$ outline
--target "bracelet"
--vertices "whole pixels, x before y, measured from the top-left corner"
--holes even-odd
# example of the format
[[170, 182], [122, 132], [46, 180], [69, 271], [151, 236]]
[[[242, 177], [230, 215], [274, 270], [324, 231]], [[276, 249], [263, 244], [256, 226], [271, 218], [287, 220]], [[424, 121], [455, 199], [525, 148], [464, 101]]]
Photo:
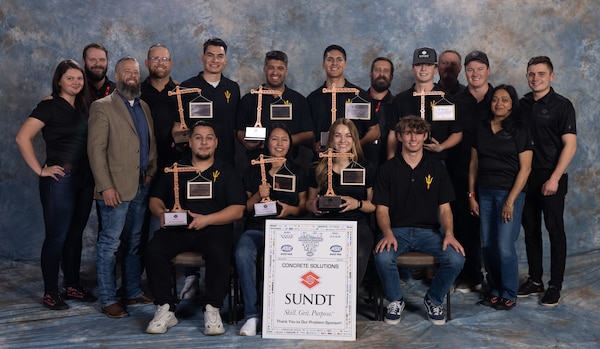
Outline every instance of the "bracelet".
[[476, 196], [476, 194], [471, 192], [467, 192], [467, 198], [475, 198]]
[[42, 175], [44, 167], [42, 165], [40, 172], [38, 176], [41, 177], [42, 177]]
[[362, 200], [358, 200], [358, 205], [357, 209], [361, 209], [363, 205], [363, 204]]
[[509, 208], [513, 208], [514, 206], [514, 204], [510, 204], [507, 202], [505, 202], [505, 206], [507, 206]]

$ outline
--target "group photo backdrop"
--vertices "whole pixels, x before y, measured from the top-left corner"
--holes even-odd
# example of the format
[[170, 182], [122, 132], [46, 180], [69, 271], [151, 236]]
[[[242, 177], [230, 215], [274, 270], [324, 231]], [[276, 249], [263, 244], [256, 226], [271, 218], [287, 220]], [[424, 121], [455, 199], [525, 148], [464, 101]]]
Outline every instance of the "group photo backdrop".
[[[139, 60], [143, 80], [148, 75], [143, 63], [150, 45], [160, 43], [170, 48], [174, 63], [171, 76], [178, 82], [196, 75], [203, 69], [199, 58], [204, 40], [213, 37], [223, 38], [228, 44], [228, 62], [224, 75], [240, 84], [242, 96], [264, 82], [263, 63], [265, 52], [279, 49], [289, 55], [287, 86], [306, 95], [323, 83], [325, 74], [321, 67], [323, 50], [330, 44], [342, 45], [347, 53], [346, 79], [366, 89], [369, 85], [369, 71], [372, 60], [380, 55], [393, 60], [395, 71], [391, 89], [395, 95], [410, 87], [413, 81], [410, 70], [414, 48], [430, 46], [439, 53], [446, 49], [456, 49], [463, 57], [472, 50], [486, 51], [490, 61], [492, 86], [504, 83], [514, 85], [521, 96], [529, 91], [525, 77], [527, 61], [533, 56], [546, 55], [553, 60], [555, 73], [553, 88], [573, 102], [577, 113], [578, 151], [569, 169], [570, 179], [565, 212], [569, 256], [596, 250], [600, 247], [599, 221], [600, 167], [598, 161], [599, 107], [598, 85], [600, 46], [599, 34], [600, 8], [595, 0], [562, 1], [534, 0], [525, 2], [514, 0], [433, 0], [416, 2], [407, 0], [383, 0], [375, 2], [363, 0], [327, 1], [300, 0], [292, 1], [209, 0], [137, 1], [2, 0], [0, 7], [0, 121], [0, 259], [17, 260], [38, 260], [44, 235], [37, 177], [22, 160], [14, 140], [20, 126], [41, 99], [51, 93], [51, 78], [58, 61], [70, 58], [82, 63], [82, 48], [90, 42], [102, 43], [109, 51], [108, 77], [114, 81], [114, 65], [119, 58], [130, 54]], [[94, 252], [97, 223], [94, 211], [85, 232], [84, 251], [89, 259]], [[44, 154], [44, 141], [38, 136], [35, 143], [37, 155]], [[521, 240], [520, 259], [526, 258]], [[463, 71], [458, 79], [466, 85]]]

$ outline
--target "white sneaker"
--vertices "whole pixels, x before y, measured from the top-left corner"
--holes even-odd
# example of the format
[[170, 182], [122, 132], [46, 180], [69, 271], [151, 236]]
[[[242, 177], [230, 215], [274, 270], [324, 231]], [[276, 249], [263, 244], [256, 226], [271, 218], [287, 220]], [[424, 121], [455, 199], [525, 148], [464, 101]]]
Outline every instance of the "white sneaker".
[[209, 304], [207, 304], [205, 308], [204, 317], [204, 322], [205, 328], [204, 335], [219, 335], [225, 333], [225, 331], [220, 314], [220, 309], [214, 307]]
[[154, 317], [150, 322], [147, 327], [146, 332], [150, 334], [161, 334], [167, 332], [168, 329], [178, 324], [178, 321], [175, 316], [174, 312], [168, 310], [170, 307], [168, 303], [163, 305], [158, 305]]
[[182, 290], [180, 294], [180, 299], [188, 299], [193, 298], [198, 294], [199, 288], [199, 278], [197, 274], [195, 274], [186, 277], [184, 285]]
[[245, 336], [255, 336], [259, 331], [260, 323], [260, 319], [257, 317], [252, 317], [247, 320], [241, 328], [240, 331], [240, 335]]

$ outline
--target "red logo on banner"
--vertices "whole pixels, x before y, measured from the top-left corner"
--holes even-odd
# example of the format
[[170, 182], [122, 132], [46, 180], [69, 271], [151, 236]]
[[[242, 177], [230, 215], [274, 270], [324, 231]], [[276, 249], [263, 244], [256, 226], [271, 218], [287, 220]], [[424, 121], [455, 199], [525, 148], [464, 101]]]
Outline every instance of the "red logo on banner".
[[300, 277], [302, 279], [301, 283], [309, 289], [321, 283], [317, 280], [320, 278], [318, 275], [311, 271], [307, 273]]

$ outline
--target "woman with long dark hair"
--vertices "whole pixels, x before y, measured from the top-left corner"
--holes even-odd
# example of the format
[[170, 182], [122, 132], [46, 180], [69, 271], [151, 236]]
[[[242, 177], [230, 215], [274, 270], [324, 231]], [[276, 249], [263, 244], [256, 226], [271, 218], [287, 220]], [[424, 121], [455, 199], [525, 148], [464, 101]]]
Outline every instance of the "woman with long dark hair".
[[[97, 300], [80, 283], [80, 269], [83, 231], [87, 223], [93, 199], [94, 182], [89, 165], [86, 148], [87, 144], [87, 129], [88, 109], [91, 101], [83, 68], [73, 60], [64, 60], [57, 65], [52, 82], [52, 98], [39, 103], [21, 127], [16, 136], [16, 141], [21, 154], [26, 163], [39, 177], [39, 188], [45, 227], [45, 237], [41, 253], [41, 265], [45, 288], [43, 300], [43, 305], [52, 310], [69, 309], [58, 288], [59, 267], [62, 263], [65, 298], [91, 302]], [[46, 160], [41, 165], [36, 155], [32, 140], [41, 131], [46, 144]]]
[[[256, 267], [258, 252], [264, 250], [265, 238], [265, 221], [267, 216], [255, 216], [254, 205], [266, 198], [276, 202], [279, 209], [277, 214], [270, 217], [279, 219], [302, 216], [305, 212], [308, 185], [306, 176], [301, 167], [290, 161], [292, 145], [292, 133], [282, 124], [273, 124], [265, 143], [268, 153], [267, 158], [287, 159], [270, 162], [265, 164], [265, 172], [267, 183], [263, 185], [260, 167], [258, 165], [249, 167], [244, 174], [243, 178], [247, 196], [246, 208], [249, 215], [245, 231], [241, 236], [236, 246], [235, 257], [237, 270], [244, 300], [244, 314], [245, 322], [240, 331], [240, 335], [247, 336], [253, 336], [260, 331], [260, 303], [257, 292], [257, 274]], [[278, 189], [277, 175], [292, 179], [293, 185]]]
[[[519, 273], [515, 244], [519, 234], [525, 197], [525, 188], [531, 169], [533, 154], [533, 147], [531, 137], [528, 131], [523, 125], [518, 96], [516, 91], [511, 85], [499, 85], [493, 91], [491, 105], [493, 117], [478, 125], [474, 146], [472, 147], [469, 171], [469, 202], [471, 214], [481, 218], [482, 251], [487, 272], [487, 279], [491, 293], [478, 303], [499, 310], [509, 310], [516, 306]], [[476, 185], [478, 189], [478, 201], [476, 197]]]

